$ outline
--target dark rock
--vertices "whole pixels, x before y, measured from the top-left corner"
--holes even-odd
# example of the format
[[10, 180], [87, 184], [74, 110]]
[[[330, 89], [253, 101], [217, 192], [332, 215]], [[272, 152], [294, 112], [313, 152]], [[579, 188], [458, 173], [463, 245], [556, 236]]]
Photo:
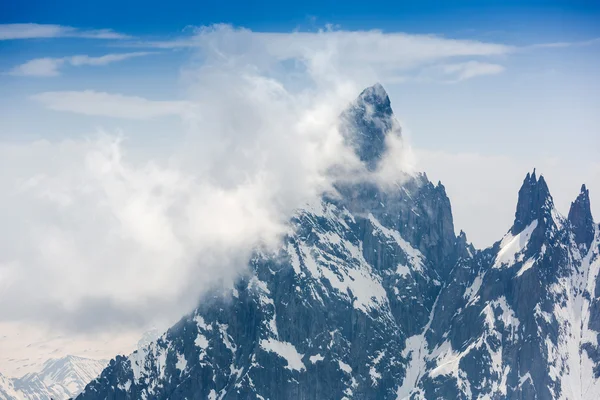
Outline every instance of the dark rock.
[[542, 217], [548, 216], [554, 206], [547, 184], [542, 176], [537, 180], [535, 169], [531, 175], [528, 173], [519, 191], [514, 223], [511, 232], [517, 234], [527, 227], [532, 221], [544, 219]]
[[399, 124], [395, 120], [388, 95], [384, 88], [379, 83], [364, 90], [345, 112], [341, 115], [342, 125], [342, 132], [349, 145], [354, 149], [360, 160], [364, 162], [369, 170], [375, 170], [386, 149], [385, 137], [396, 125], [399, 135]]
[[570, 208], [568, 216], [568, 220], [572, 227], [575, 238], [575, 242], [580, 245], [583, 244], [588, 250], [593, 240], [595, 231], [594, 221], [592, 216], [589, 195], [589, 191], [585, 185], [582, 185], [580, 193], [574, 202], [572, 202]]

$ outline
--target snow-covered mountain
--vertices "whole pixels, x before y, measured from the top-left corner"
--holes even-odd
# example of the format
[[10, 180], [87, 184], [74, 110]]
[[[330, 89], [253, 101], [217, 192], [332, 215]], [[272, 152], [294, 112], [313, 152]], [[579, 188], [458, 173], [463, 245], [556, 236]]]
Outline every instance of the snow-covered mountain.
[[4, 376], [4, 375], [0, 374], [0, 399], [5, 400], [11, 400], [20, 398], [17, 392], [14, 387], [13, 380]]
[[426, 398], [437, 398], [437, 392], [449, 398], [579, 399], [600, 399], [598, 336], [600, 318], [599, 309], [600, 229], [592, 221], [587, 188], [583, 186], [580, 194], [571, 207], [568, 218], [564, 218], [556, 210], [544, 178], [537, 178], [535, 172], [525, 178], [520, 192], [514, 224], [504, 237], [492, 247], [476, 254], [472, 259], [459, 260], [438, 298], [438, 306], [434, 312], [431, 325], [425, 328], [422, 335], [408, 340], [420, 351], [412, 351], [410, 369], [417, 378], [404, 393]]
[[80, 393], [88, 382], [97, 377], [106, 366], [108, 362], [73, 356], [67, 356], [63, 358], [47, 360], [40, 372], [27, 374], [20, 378], [6, 378], [0, 374], [0, 400], [47, 400], [52, 399], [57, 400], [68, 399]]
[[[402, 184], [385, 189], [370, 181], [337, 184], [336, 193], [324, 195], [319, 201], [298, 211], [291, 220], [291, 228], [278, 252], [256, 251], [249, 263], [250, 274], [242, 276], [228, 295], [215, 293], [156, 340], [128, 356], [117, 356], [77, 399], [566, 399], [600, 399], [600, 350], [597, 343], [600, 330], [600, 228], [592, 219], [588, 191], [584, 186], [566, 218], [557, 213], [545, 179], [528, 173], [520, 190], [514, 223], [504, 237], [491, 247], [480, 252], [468, 243], [465, 233], [455, 235], [450, 202], [442, 184], [432, 184], [424, 173], [402, 177]], [[375, 171], [386, 150], [385, 135], [397, 125], [386, 93], [380, 85], [366, 89], [342, 117], [348, 124], [345, 136], [369, 171]]]

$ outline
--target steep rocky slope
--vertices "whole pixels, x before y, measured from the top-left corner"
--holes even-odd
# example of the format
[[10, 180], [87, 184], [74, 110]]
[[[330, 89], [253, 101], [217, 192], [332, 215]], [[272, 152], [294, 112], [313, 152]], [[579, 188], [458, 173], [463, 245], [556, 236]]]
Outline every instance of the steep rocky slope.
[[[598, 285], [600, 230], [593, 221], [585, 186], [565, 219], [556, 211], [546, 181], [534, 173], [527, 176], [520, 191], [515, 220], [507, 235], [490, 248], [477, 252], [468, 242], [465, 233], [455, 236], [450, 201], [441, 182], [434, 186], [423, 173], [405, 177], [391, 190], [368, 180], [338, 184], [335, 191], [298, 211], [290, 221], [290, 231], [275, 254], [257, 250], [249, 263], [249, 271], [227, 295], [215, 294], [204, 299], [198, 308], [152, 343], [128, 356], [117, 356], [96, 380], [92, 381], [77, 399], [451, 399], [537, 398], [600, 399], [598, 335], [600, 328], [600, 289]], [[380, 85], [365, 90], [343, 116], [345, 137], [369, 171], [376, 171], [386, 149], [386, 136], [397, 128], [388, 96]]]

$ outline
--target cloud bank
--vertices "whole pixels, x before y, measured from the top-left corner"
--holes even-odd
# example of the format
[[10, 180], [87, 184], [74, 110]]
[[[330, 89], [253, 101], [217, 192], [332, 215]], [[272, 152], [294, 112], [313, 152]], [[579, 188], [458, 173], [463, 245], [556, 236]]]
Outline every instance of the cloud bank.
[[[182, 132], [163, 132], [178, 140], [168, 152], [157, 149], [147, 155], [139, 146], [145, 138], [142, 131], [122, 137], [105, 132], [85, 140], [20, 144], [0, 143], [0, 182], [6, 190], [0, 204], [5, 239], [0, 245], [0, 320], [30, 319], [74, 330], [108, 330], [126, 326], [144, 326], [162, 319], [171, 322], [195, 305], [202, 293], [222, 282], [226, 283], [245, 271], [247, 258], [256, 246], [276, 247], [288, 228], [287, 221], [292, 212], [331, 187], [333, 165], [355, 172], [362, 170], [354, 154], [345, 146], [337, 128], [339, 114], [365, 86], [401, 76], [415, 69], [464, 62], [465, 58], [494, 57], [512, 51], [508, 46], [427, 36], [370, 32], [260, 33], [223, 26], [200, 28], [192, 40], [198, 56], [181, 70], [185, 100], [158, 101], [93, 91], [40, 93], [33, 99], [53, 110], [132, 119], [148, 119], [174, 115], [184, 121]], [[402, 143], [391, 142], [395, 153], [382, 172], [382, 179], [392, 179], [405, 166]], [[453, 71], [460, 76], [474, 66]]]

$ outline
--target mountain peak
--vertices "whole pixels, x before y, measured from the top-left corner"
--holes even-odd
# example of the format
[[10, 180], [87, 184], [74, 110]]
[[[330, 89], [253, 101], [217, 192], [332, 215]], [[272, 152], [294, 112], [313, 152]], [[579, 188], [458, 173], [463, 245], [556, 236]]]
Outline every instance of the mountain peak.
[[379, 161], [386, 151], [385, 136], [394, 128], [399, 126], [395, 121], [389, 96], [381, 84], [377, 83], [363, 90], [356, 99], [342, 115], [342, 132], [346, 141], [354, 150], [361, 161], [365, 163], [368, 169], [372, 171], [376, 169]]
[[594, 223], [591, 211], [589, 192], [584, 183], [583, 184], [577, 197], [571, 204], [568, 216], [568, 220], [573, 230], [575, 237], [575, 241], [578, 245], [585, 244], [588, 249], [594, 237]]
[[372, 105], [376, 110], [374, 111], [390, 116], [394, 113], [391, 108], [391, 103], [388, 95], [385, 89], [380, 83], [377, 83], [372, 86], [368, 87], [361, 92], [357, 100], [366, 104]]
[[535, 168], [531, 174], [527, 174], [519, 191], [518, 200], [515, 216], [515, 220], [511, 232], [515, 234], [519, 233], [533, 221], [549, 213], [554, 206], [549, 190], [544, 178], [540, 175], [539, 180], [536, 176]]
[[108, 362], [103, 360], [90, 359], [72, 355], [68, 355], [60, 358], [46, 360], [41, 371], [29, 373], [20, 378], [13, 378], [10, 382], [14, 389], [15, 393], [9, 396], [2, 392], [2, 382], [0, 382], [0, 398], [9, 400], [14, 399], [61, 399], [74, 397], [80, 393], [88, 382], [98, 376], [106, 366]]

